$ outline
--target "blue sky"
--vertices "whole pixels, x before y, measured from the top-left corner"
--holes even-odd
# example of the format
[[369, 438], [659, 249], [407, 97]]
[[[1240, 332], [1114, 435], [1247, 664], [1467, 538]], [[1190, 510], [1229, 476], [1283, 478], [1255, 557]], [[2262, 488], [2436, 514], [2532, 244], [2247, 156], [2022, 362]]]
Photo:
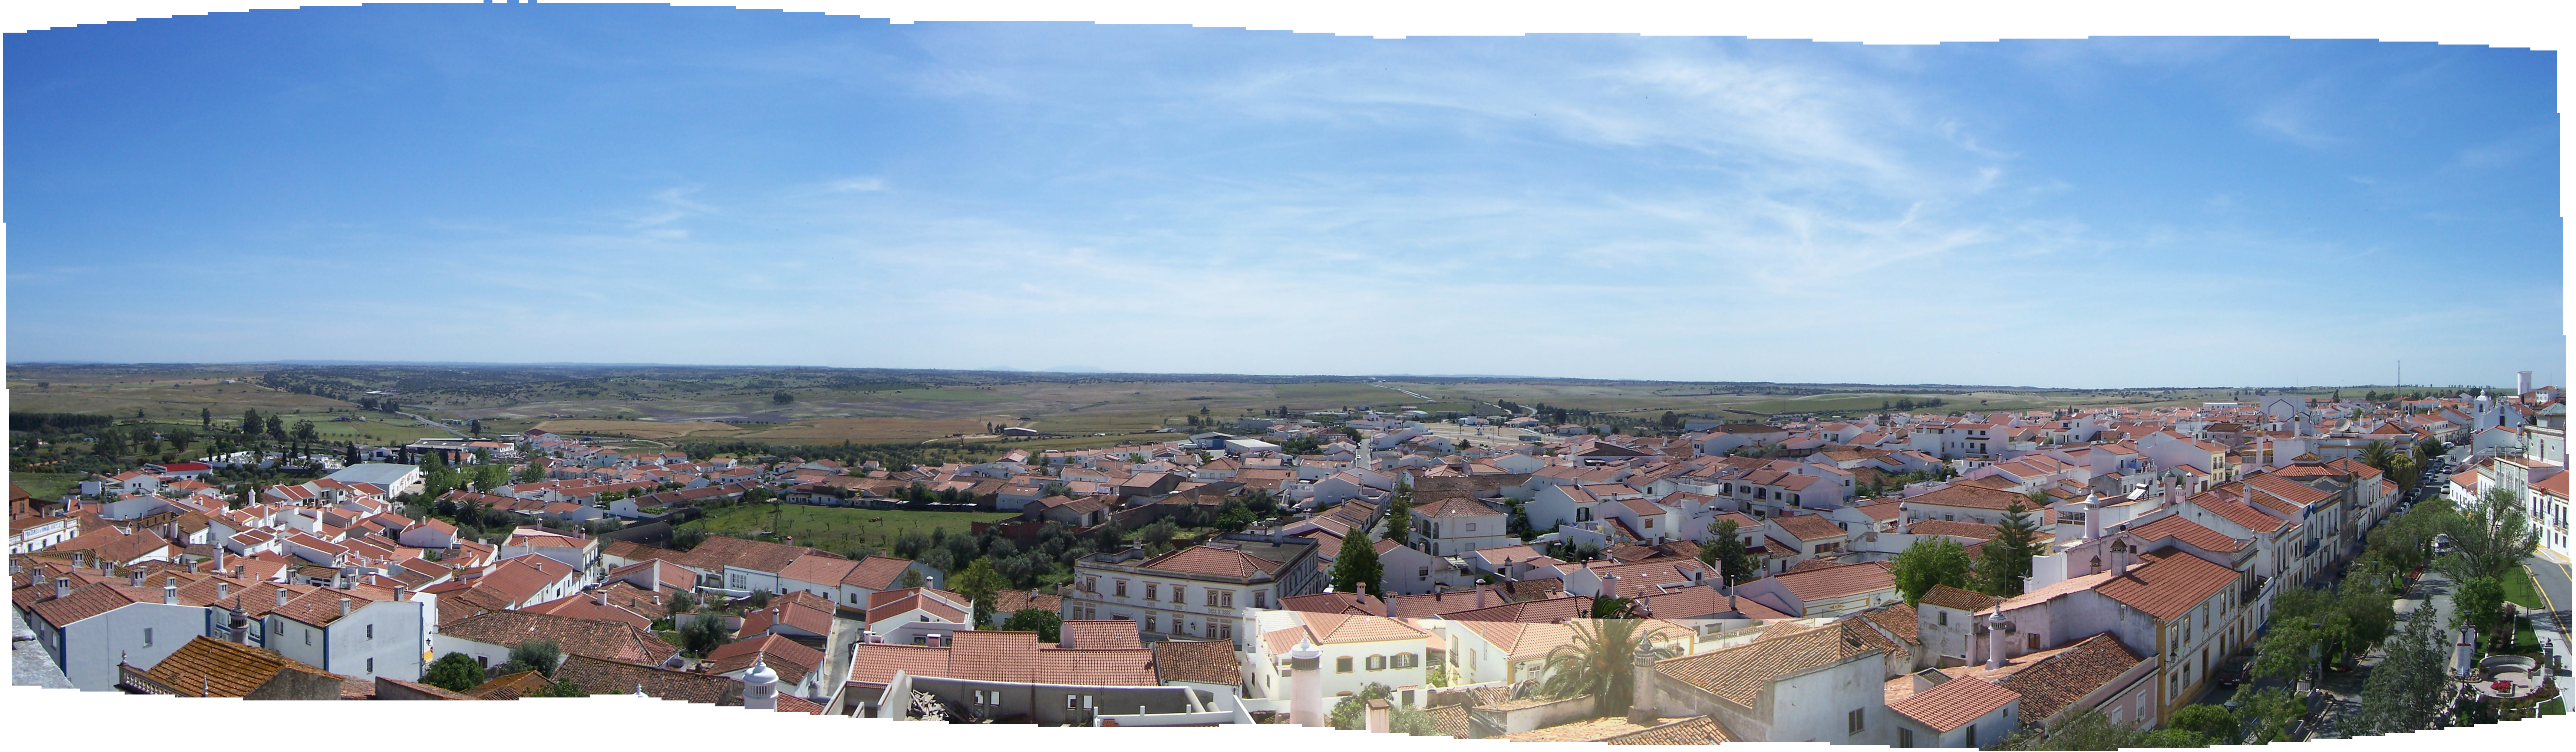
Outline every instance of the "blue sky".
[[2100, 386], [2390, 383], [2495, 383], [2524, 368], [2564, 382], [2555, 58], [2548, 52], [2358, 41], [2136, 38], [1898, 46], [1616, 35], [1380, 39], [1185, 27], [1031, 23], [917, 23], [733, 9], [571, 5], [452, 5], [306, 9], [151, 20], [12, 34], [5, 43], [9, 360], [634, 362], [959, 368], [1068, 366], [1146, 372], [1505, 374], [1608, 378]]

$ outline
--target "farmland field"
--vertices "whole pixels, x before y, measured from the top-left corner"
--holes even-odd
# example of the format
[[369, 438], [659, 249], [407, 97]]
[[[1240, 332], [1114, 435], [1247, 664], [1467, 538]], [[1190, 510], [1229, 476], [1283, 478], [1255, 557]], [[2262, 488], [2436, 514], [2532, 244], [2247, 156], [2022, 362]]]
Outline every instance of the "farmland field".
[[[561, 433], [628, 436], [645, 445], [693, 438], [800, 444], [987, 441], [992, 426], [1018, 426], [1061, 435], [1029, 448], [1099, 446], [1158, 438], [1155, 429], [1190, 430], [1193, 417], [1218, 426], [1285, 408], [1294, 413], [1367, 406], [1473, 411], [1492, 416], [1504, 401], [1652, 420], [1665, 412], [1745, 421], [1783, 414], [1856, 415], [1903, 400], [1942, 400], [1940, 412], [2122, 405], [2143, 407], [2258, 398], [2256, 394], [2226, 389], [2060, 390], [1997, 387], [1603, 381], [1566, 379], [1183, 376], [859, 369], [638, 366], [429, 368], [414, 366], [86, 366], [41, 364], [10, 367], [7, 379], [15, 410], [101, 414], [193, 425], [201, 408], [227, 423], [247, 408], [312, 420], [327, 440], [395, 443], [441, 433], [374, 412], [367, 423], [332, 422], [365, 393], [397, 394], [405, 410], [442, 419], [483, 420], [487, 435], [504, 435], [537, 426]], [[2323, 397], [2333, 390], [2316, 388], [2291, 393]]]
[[42, 500], [52, 500], [77, 490], [81, 474], [75, 473], [55, 473], [13, 472], [8, 474], [8, 481], [24, 489], [34, 498]]
[[994, 522], [1018, 517], [1017, 513], [930, 512], [823, 507], [789, 504], [780, 506], [782, 522], [772, 531], [771, 507], [766, 504], [745, 504], [718, 510], [680, 527], [704, 529], [713, 534], [773, 532], [795, 538], [797, 544], [837, 553], [862, 545], [886, 551], [897, 536], [907, 532], [929, 533], [932, 529], [943, 529], [952, 534], [967, 533], [972, 522]]

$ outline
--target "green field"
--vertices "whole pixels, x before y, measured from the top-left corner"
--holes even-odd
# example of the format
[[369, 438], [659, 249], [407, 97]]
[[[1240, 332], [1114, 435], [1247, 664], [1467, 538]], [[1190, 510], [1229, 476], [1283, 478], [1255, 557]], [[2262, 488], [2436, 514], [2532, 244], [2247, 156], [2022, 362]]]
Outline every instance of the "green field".
[[52, 500], [77, 490], [81, 475], [76, 473], [51, 473], [13, 472], [8, 474], [8, 482], [15, 484], [28, 491], [32, 497], [42, 500]]
[[886, 551], [897, 536], [907, 532], [929, 533], [932, 529], [944, 529], [953, 534], [967, 533], [972, 522], [995, 522], [1018, 517], [1017, 512], [984, 513], [893, 511], [783, 504], [778, 530], [773, 531], [770, 505], [750, 504], [722, 509], [680, 527], [704, 529], [713, 534], [774, 532], [796, 538], [796, 544], [836, 553], [864, 545]]

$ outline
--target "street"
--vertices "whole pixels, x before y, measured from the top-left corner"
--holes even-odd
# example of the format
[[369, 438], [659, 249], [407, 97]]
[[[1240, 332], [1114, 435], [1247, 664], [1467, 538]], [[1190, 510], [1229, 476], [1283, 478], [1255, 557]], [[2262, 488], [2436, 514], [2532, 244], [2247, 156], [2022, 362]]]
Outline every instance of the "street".
[[2533, 578], [2544, 604], [2544, 614], [2533, 614], [2532, 626], [2535, 633], [2548, 648], [2550, 654], [2559, 658], [2558, 676], [2569, 676], [2568, 661], [2571, 645], [2568, 635], [2571, 622], [2570, 611], [2570, 583], [2568, 567], [2543, 556], [2534, 556], [2526, 559], [2525, 564]]

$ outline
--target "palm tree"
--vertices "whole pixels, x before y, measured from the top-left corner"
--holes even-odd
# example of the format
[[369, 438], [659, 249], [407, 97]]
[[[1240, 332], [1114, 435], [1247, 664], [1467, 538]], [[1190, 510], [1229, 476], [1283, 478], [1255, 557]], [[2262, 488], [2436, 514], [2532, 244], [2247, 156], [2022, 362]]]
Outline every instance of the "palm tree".
[[2385, 472], [2391, 470], [2391, 465], [2396, 455], [2390, 446], [2385, 441], [2371, 441], [2363, 447], [2357, 459], [2363, 464]]
[[1573, 622], [1573, 640], [1550, 651], [1542, 668], [1546, 676], [1538, 691], [1550, 697], [1595, 696], [1599, 709], [1628, 708], [1633, 692], [1632, 675], [1635, 656], [1642, 649], [1658, 658], [1670, 657], [1672, 649], [1651, 647], [1652, 633], [1642, 619], [1598, 619]]

